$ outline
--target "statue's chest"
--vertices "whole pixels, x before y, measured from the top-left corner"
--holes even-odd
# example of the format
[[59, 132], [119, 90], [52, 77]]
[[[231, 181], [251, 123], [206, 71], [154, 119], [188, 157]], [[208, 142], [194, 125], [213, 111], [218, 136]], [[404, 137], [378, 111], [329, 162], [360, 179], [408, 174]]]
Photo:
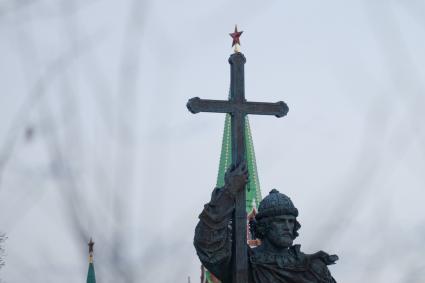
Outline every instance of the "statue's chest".
[[293, 256], [283, 256], [262, 254], [250, 257], [251, 265], [252, 282], [257, 283], [308, 283], [317, 282], [303, 261]]

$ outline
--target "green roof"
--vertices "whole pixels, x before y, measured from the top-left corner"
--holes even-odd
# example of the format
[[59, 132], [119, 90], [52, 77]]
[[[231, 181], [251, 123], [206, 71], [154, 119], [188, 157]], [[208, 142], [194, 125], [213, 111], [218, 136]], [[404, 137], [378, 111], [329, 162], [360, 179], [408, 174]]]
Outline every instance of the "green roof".
[[96, 283], [95, 273], [94, 266], [93, 262], [91, 262], [90, 261], [89, 266], [87, 277], [87, 283]]

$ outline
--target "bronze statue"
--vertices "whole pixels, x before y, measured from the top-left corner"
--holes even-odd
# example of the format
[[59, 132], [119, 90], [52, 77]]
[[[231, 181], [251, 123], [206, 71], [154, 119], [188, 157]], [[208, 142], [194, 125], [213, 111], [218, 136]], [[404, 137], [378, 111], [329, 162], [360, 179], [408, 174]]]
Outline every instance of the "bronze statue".
[[[301, 226], [297, 221], [298, 211], [290, 198], [274, 189], [260, 203], [253, 227], [255, 234], [262, 242], [260, 246], [251, 249], [247, 244], [249, 262], [248, 273], [248, 283], [331, 283], [336, 282], [329, 272], [327, 265], [334, 264], [338, 257], [321, 251], [314, 254], [304, 254], [300, 249], [300, 245], [293, 245], [293, 241], [298, 235], [298, 231]], [[199, 217], [200, 220], [195, 231], [194, 243], [198, 256], [205, 267], [224, 283], [232, 282], [232, 238], [231, 221], [235, 206], [235, 197], [239, 191], [244, 189], [248, 179], [246, 166], [242, 163], [236, 167], [232, 166], [226, 174], [224, 187], [214, 189], [210, 202], [204, 206], [203, 210]]]

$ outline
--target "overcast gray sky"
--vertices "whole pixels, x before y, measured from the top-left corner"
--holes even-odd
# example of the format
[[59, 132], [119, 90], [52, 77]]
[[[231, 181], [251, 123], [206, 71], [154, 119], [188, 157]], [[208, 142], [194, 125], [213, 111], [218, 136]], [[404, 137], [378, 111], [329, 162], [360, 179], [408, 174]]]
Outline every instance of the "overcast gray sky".
[[187, 282], [187, 277], [198, 283], [200, 265], [192, 245], [194, 227], [204, 203], [208, 200], [216, 179], [224, 120], [221, 114], [190, 114], [184, 105], [191, 96], [223, 100], [227, 97], [229, 82], [228, 56], [232, 53], [230, 33], [236, 22], [243, 31], [241, 51], [246, 55], [246, 97], [254, 101], [285, 101], [291, 109], [286, 118], [250, 117], [263, 197], [274, 187], [290, 196], [300, 211], [301, 231], [296, 243], [301, 243], [305, 252], [325, 251], [338, 254], [341, 260], [330, 269], [338, 282], [424, 282], [425, 194], [425, 129], [423, 125], [425, 98], [425, 1], [368, 0], [348, 1], [196, 1], [14, 0], [0, 0], [0, 231], [8, 234], [6, 265], [0, 273], [0, 278], [9, 283], [42, 282], [85, 282], [87, 270], [87, 242], [92, 235], [95, 242], [95, 265], [98, 282]]

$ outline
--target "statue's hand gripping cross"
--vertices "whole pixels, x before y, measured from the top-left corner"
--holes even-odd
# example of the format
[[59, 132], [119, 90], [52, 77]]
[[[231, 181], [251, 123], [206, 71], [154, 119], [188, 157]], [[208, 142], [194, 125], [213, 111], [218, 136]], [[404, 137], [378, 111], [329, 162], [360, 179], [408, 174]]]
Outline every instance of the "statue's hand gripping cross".
[[[284, 117], [288, 112], [288, 106], [282, 100], [276, 103], [258, 102], [249, 102], [245, 100], [244, 85], [244, 65], [246, 60], [243, 54], [239, 52], [236, 52], [230, 56], [229, 61], [231, 68], [230, 100], [208, 100], [197, 97], [192, 98], [188, 101], [187, 106], [188, 110], [193, 113], [205, 112], [222, 113], [229, 113], [231, 117], [232, 153], [232, 162], [235, 167], [245, 160], [245, 117], [247, 114], [266, 115], [273, 115], [277, 117]], [[244, 283], [248, 282], [247, 232], [246, 190], [243, 190], [236, 195], [235, 204], [235, 210], [233, 220], [233, 258], [233, 270], [232, 283]], [[241, 32], [238, 33], [236, 29], [232, 36], [240, 36]]]

